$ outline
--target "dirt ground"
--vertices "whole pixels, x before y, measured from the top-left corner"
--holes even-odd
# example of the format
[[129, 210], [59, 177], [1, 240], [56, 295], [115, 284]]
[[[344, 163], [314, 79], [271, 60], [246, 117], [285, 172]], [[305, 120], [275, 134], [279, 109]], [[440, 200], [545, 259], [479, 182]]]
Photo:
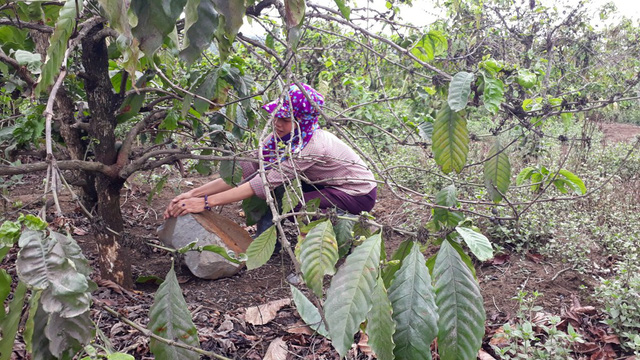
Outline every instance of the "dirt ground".
[[[292, 297], [285, 277], [294, 271], [287, 254], [274, 255], [266, 265], [251, 271], [244, 269], [232, 277], [218, 280], [204, 280], [192, 276], [187, 269], [178, 263], [175, 268], [186, 300], [198, 329], [202, 348], [235, 359], [262, 359], [273, 340], [282, 339], [287, 343], [290, 353], [286, 359], [339, 359], [327, 340], [312, 334], [304, 327], [292, 305], [283, 305], [274, 320], [264, 325], [253, 325], [245, 320], [246, 308]], [[568, 270], [566, 264], [560, 264], [535, 254], [520, 255], [506, 254], [488, 262], [475, 264], [487, 314], [487, 333], [483, 347], [488, 354], [494, 354], [488, 343], [492, 335], [504, 324], [514, 318], [519, 304], [512, 298], [521, 290], [542, 292], [545, 296], [536, 304], [543, 307], [545, 314], [561, 315], [564, 321], [583, 328], [589, 343], [595, 346], [578, 354], [585, 359], [612, 359], [620, 356], [618, 345], [602, 340], [607, 331], [600, 322], [603, 313], [591, 309], [588, 295], [597, 283], [592, 277]], [[148, 204], [147, 199], [150, 187], [130, 182], [122, 194], [122, 209], [125, 221], [126, 245], [131, 251], [134, 277], [155, 276], [164, 279], [172, 263], [172, 254], [152, 246], [160, 244], [155, 231], [162, 223], [162, 213], [169, 200], [175, 195], [169, 185]], [[140, 359], [152, 359], [147, 338], [105, 311], [100, 305], [109, 306], [127, 315], [129, 319], [143, 326], [148, 322], [148, 310], [158, 286], [153, 282], [137, 283], [135, 291], [126, 291], [100, 279], [94, 274], [95, 280], [100, 286], [94, 295], [94, 320], [112, 342], [115, 349], [129, 353]], [[75, 229], [74, 236], [90, 261], [94, 261], [96, 251], [89, 221], [82, 216], [69, 194], [62, 194], [61, 199], [66, 216], [72, 220]], [[398, 224], [406, 220], [407, 212], [401, 210], [401, 202], [382, 189], [373, 213], [379, 223]], [[23, 178], [24, 184], [11, 189], [9, 196], [12, 202], [21, 201], [27, 211], [37, 209], [41, 180], [40, 175], [28, 175]], [[628, 141], [640, 132], [640, 127], [623, 124], [602, 124], [607, 141]], [[405, 239], [404, 235], [391, 231], [385, 231], [385, 243], [389, 254]], [[244, 224], [239, 205], [220, 208], [221, 213], [240, 224]], [[16, 255], [14, 249], [1, 264], [14, 275], [13, 263]], [[354, 347], [351, 359], [367, 359], [368, 355], [365, 347]], [[24, 358], [24, 344], [17, 343], [14, 351], [15, 359]], [[187, 179], [195, 187], [207, 181], [203, 176]], [[605, 266], [607, 259], [593, 259]], [[588, 307], [588, 313], [579, 311]]]

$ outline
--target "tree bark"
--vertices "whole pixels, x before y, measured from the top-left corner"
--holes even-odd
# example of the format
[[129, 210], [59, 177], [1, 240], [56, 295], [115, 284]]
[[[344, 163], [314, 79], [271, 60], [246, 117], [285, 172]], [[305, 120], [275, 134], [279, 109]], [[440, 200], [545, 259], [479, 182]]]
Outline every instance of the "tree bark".
[[[103, 37], [95, 37], [96, 33], [103, 29], [103, 25], [99, 24], [88, 32], [82, 41], [82, 63], [86, 72], [85, 85], [90, 113], [89, 135], [94, 139], [95, 160], [105, 165], [114, 165], [117, 158], [115, 130], [117, 124], [115, 114], [117, 103], [117, 96], [113, 91], [111, 82], [108, 75], [108, 55], [106, 43]], [[123, 245], [123, 221], [120, 205], [120, 192], [125, 180], [116, 174], [96, 174], [95, 182], [98, 195], [97, 211], [98, 215], [93, 225], [97, 231], [98, 264], [102, 278], [113, 281], [127, 288], [133, 287], [130, 259], [126, 250]]]

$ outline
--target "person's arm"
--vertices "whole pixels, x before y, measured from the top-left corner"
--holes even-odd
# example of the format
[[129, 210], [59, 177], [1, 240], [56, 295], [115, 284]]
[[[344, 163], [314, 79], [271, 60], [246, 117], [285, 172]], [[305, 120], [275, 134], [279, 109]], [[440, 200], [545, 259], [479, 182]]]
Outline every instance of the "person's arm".
[[[248, 198], [255, 194], [249, 183], [246, 183], [234, 188], [228, 187], [230, 189], [208, 196], [207, 203], [211, 207], [228, 204], [234, 202]], [[165, 212], [165, 218], [182, 216], [188, 213], [198, 213], [205, 210], [205, 202], [204, 197], [192, 197], [188, 198], [184, 198], [174, 203], [172, 202]]]

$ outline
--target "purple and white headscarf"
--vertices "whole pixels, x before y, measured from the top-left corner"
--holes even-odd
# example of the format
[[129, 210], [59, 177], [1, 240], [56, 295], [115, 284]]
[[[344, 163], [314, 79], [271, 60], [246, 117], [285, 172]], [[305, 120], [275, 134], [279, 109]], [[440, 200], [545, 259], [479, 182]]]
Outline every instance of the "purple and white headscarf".
[[[282, 105], [278, 99], [262, 106], [263, 110], [264, 109], [275, 117], [284, 118], [291, 118], [291, 108], [293, 108], [293, 115], [298, 122], [298, 127], [294, 132], [293, 137], [286, 136], [282, 139], [277, 139], [274, 134], [264, 143], [263, 151], [264, 159], [270, 163], [282, 158], [282, 150], [279, 149], [278, 142], [282, 141], [291, 144], [291, 152], [295, 154], [301, 151], [308, 143], [317, 129], [319, 128], [318, 119], [319, 112], [313, 104], [309, 102], [297, 85], [291, 84], [288, 93], [288, 98], [285, 98]], [[318, 92], [307, 84], [302, 84], [305, 91], [314, 102], [321, 108], [324, 104], [324, 97]], [[274, 113], [277, 108], [279, 110]]]

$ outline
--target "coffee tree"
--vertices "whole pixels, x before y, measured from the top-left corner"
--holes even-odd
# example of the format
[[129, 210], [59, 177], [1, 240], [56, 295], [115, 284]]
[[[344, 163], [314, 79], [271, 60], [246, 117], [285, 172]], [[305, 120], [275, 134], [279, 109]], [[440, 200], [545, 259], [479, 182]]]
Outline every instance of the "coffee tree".
[[[598, 31], [589, 25], [586, 8], [547, 8], [533, 1], [525, 6], [501, 1], [457, 1], [444, 3], [448, 16], [425, 27], [406, 25], [396, 19], [401, 5], [388, 0], [386, 12], [364, 11], [335, 0], [335, 9], [298, 0], [273, 1], [165, 0], [107, 0], [67, 2], [5, 1], [0, 7], [0, 62], [3, 123], [0, 135], [8, 162], [28, 154], [33, 162], [0, 166], [0, 174], [7, 176], [46, 171], [46, 196], [53, 198], [56, 225], [65, 221], [56, 196], [62, 187], [81, 190], [77, 199], [95, 229], [100, 276], [130, 288], [132, 279], [120, 206], [120, 192], [128, 177], [166, 165], [189, 166], [206, 175], [216, 165], [225, 181], [237, 184], [240, 174], [234, 163], [249, 149], [258, 147], [270, 128], [257, 106], [265, 99], [279, 97], [290, 83], [308, 82], [328, 96], [321, 120], [363, 156], [381, 184], [400, 200], [423, 207], [430, 220], [413, 229], [399, 229], [409, 238], [386, 260], [382, 225], [369, 218], [318, 214], [309, 203], [296, 216], [302, 234], [292, 258], [312, 297], [308, 298], [292, 286], [293, 298], [303, 319], [322, 335], [329, 337], [340, 356], [345, 356], [362, 324], [379, 359], [431, 359], [430, 345], [436, 337], [441, 359], [475, 359], [484, 333], [485, 314], [471, 255], [483, 262], [493, 256], [492, 245], [476, 226], [477, 219], [518, 221], [538, 201], [572, 200], [589, 194], [580, 177], [561, 166], [534, 163], [545, 123], [578, 121], [586, 112], [614, 104], [633, 106], [640, 77], [637, 49], [638, 28], [627, 22]], [[46, 228], [46, 224], [29, 217], [2, 224], [2, 256], [18, 241], [18, 283], [8, 313], [0, 313], [6, 331], [0, 343], [0, 358], [9, 357], [27, 287], [32, 289], [25, 339], [34, 358], [72, 358], [93, 335], [88, 310], [92, 285], [86, 261], [72, 238]], [[198, 349], [197, 331], [189, 320], [176, 278], [171, 271], [158, 293], [149, 318], [155, 331], [151, 348], [157, 358], [224, 357]], [[425, 172], [443, 179], [435, 195], [398, 179], [396, 166], [387, 166], [383, 153], [400, 146], [414, 148], [426, 167], [404, 169], [413, 173]], [[281, 223], [285, 216], [274, 216], [274, 226], [255, 240], [247, 251], [249, 270], [268, 261], [279, 238], [290, 251]], [[516, 175], [510, 163], [516, 146], [534, 161]], [[468, 163], [470, 143], [481, 140], [488, 143], [483, 162]], [[294, 181], [285, 192], [284, 208], [292, 209], [302, 201]], [[572, 146], [589, 146], [589, 134], [567, 135], [557, 139]], [[248, 20], [266, 33], [258, 39], [238, 32]], [[465, 188], [483, 185], [487, 194], [485, 199], [465, 199]], [[482, 121], [488, 128], [484, 135], [470, 132], [469, 121]], [[422, 249], [439, 245], [437, 254], [425, 260]], [[467, 174], [482, 173], [482, 185], [467, 180]], [[6, 289], [13, 283], [3, 269], [2, 283]], [[533, 196], [513, 190], [527, 184]], [[328, 290], [322, 289], [325, 275], [332, 276]], [[267, 203], [277, 215], [276, 204], [270, 196]], [[337, 259], [347, 256], [343, 265], [336, 269]]]

